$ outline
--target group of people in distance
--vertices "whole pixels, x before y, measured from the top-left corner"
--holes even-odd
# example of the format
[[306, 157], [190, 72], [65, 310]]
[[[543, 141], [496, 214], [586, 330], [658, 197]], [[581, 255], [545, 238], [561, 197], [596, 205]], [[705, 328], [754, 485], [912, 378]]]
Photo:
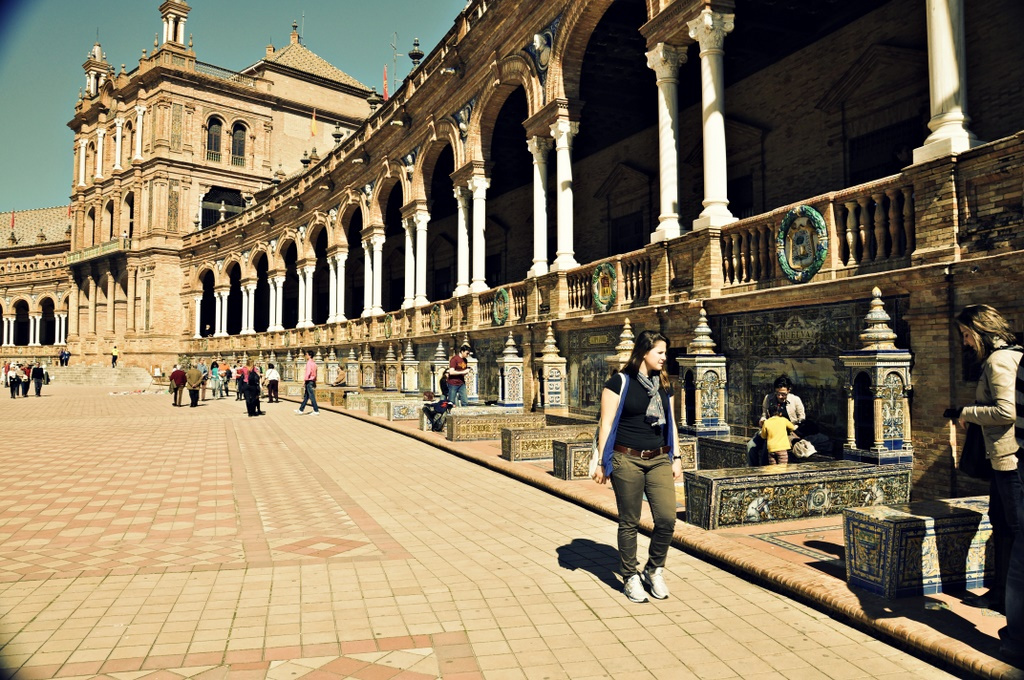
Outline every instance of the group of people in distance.
[[260, 399], [263, 387], [267, 392], [267, 403], [279, 403], [278, 390], [281, 377], [273, 363], [269, 363], [264, 374], [251, 360], [233, 368], [215, 361], [208, 367], [202, 359], [196, 365], [176, 365], [169, 378], [174, 407], [184, 406], [183, 400], [184, 392], [188, 391], [190, 407], [198, 407], [200, 402], [207, 399], [206, 393], [208, 388], [212, 391], [213, 398], [221, 399], [230, 396], [230, 387], [232, 379], [236, 381], [236, 400], [245, 400], [248, 417], [263, 415], [260, 405]]
[[49, 383], [49, 373], [45, 366], [39, 362], [22, 364], [18, 364], [11, 362], [5, 362], [2, 369], [2, 377], [4, 386], [9, 387], [11, 398], [24, 397], [28, 397], [30, 386], [34, 386], [35, 397], [40, 397], [43, 385]]

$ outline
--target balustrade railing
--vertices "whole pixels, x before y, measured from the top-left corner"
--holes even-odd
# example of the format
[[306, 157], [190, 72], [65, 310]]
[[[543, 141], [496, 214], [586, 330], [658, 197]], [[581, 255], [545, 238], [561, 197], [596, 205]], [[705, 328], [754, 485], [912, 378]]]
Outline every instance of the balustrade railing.
[[900, 265], [915, 249], [913, 187], [900, 174], [877, 181], [784, 206], [767, 213], [744, 219], [722, 228], [720, 240], [723, 279], [726, 285], [739, 285], [770, 282], [781, 276], [776, 245], [782, 221], [789, 211], [801, 205], [813, 206], [824, 217], [838, 268], [864, 268], [875, 270]]
[[653, 267], [650, 253], [647, 249], [617, 257], [618, 259], [617, 277], [620, 283], [619, 305], [632, 307], [646, 304], [652, 293], [652, 271]]

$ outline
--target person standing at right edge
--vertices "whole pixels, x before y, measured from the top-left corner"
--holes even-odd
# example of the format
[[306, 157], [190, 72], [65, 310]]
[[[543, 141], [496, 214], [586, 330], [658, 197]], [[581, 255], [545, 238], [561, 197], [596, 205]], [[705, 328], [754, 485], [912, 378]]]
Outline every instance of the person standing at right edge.
[[1006, 660], [1019, 668], [1024, 668], [1024, 472], [1021, 461], [1024, 456], [1024, 360], [1018, 367], [1015, 383], [1015, 441], [1018, 448], [1016, 454], [1017, 460], [1014, 482], [1019, 493], [1016, 509], [1017, 515], [1017, 535], [1009, 561], [1006, 585], [1005, 600], [1007, 625], [999, 631], [1001, 642], [1000, 652]]
[[302, 401], [298, 409], [294, 410], [296, 414], [303, 415], [305, 406], [308, 400], [311, 404], [312, 410], [312, 415], [319, 415], [319, 410], [315, 395], [316, 381], [318, 370], [317, 364], [314, 359], [314, 353], [311, 349], [306, 351], [307, 359], [304, 374], [304, 393]]
[[451, 357], [447, 374], [448, 393], [447, 398], [456, 406], [468, 406], [468, 393], [466, 383], [467, 376], [471, 371], [467, 361], [471, 351], [471, 347], [464, 343], [459, 349], [457, 354]]
[[983, 363], [975, 394], [975, 404], [959, 409], [958, 423], [964, 429], [970, 422], [981, 426], [986, 454], [992, 466], [989, 513], [995, 549], [995, 581], [993, 587], [982, 597], [970, 595], [962, 599], [964, 603], [993, 609], [1007, 614], [1007, 627], [1000, 631], [1004, 654], [1017, 653], [1019, 663], [1024, 652], [1024, 607], [1022, 587], [1024, 580], [1024, 541], [1021, 537], [1024, 517], [1024, 486], [1021, 481], [1018, 453], [1020, 444], [1015, 433], [1017, 396], [1016, 385], [1022, 353], [1006, 320], [993, 308], [987, 305], [970, 305], [962, 310], [956, 319], [964, 346], [970, 349]]
[[[601, 485], [611, 478], [618, 511], [618, 548], [625, 595], [632, 602], [648, 602], [645, 587], [655, 599], [666, 599], [670, 594], [663, 572], [676, 520], [675, 481], [682, 476], [681, 460], [676, 456], [677, 434], [673, 418], [672, 394], [662, 383], [662, 370], [666, 360], [668, 341], [661, 333], [642, 331], [637, 338], [630, 359], [621, 372], [608, 379], [602, 392], [598, 444], [603, 459], [592, 477]], [[649, 502], [654, 522], [647, 563], [642, 573], [637, 572], [637, 531], [645, 494]]]

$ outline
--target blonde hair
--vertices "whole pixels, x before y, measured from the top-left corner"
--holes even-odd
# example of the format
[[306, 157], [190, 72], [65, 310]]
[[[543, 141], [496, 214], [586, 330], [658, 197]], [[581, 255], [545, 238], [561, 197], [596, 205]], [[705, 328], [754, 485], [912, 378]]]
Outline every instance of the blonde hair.
[[979, 349], [978, 358], [983, 359], [996, 348], [996, 340], [1001, 340], [1006, 344], [1015, 344], [1016, 340], [1008, 322], [996, 309], [988, 305], [980, 304], [966, 306], [955, 319], [965, 334], [971, 336]]

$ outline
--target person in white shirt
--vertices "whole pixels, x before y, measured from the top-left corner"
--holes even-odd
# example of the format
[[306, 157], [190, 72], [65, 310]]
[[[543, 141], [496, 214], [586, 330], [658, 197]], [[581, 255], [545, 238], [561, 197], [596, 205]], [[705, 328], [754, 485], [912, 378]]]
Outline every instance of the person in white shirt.
[[268, 369], [264, 377], [267, 382], [268, 399], [268, 403], [280, 403], [278, 392], [279, 382], [281, 378], [280, 374], [273, 363], [268, 364]]

